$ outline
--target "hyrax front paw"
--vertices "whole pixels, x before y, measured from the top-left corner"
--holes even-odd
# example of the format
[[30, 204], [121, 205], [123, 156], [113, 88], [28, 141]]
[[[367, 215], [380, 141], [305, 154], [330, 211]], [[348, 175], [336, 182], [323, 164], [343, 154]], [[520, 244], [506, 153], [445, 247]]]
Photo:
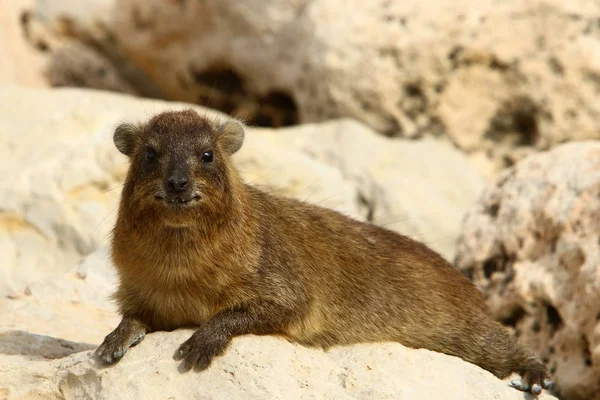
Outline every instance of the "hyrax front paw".
[[205, 335], [200, 331], [197, 331], [186, 341], [181, 345], [174, 355], [174, 359], [178, 361], [183, 359], [184, 361], [181, 367], [184, 371], [188, 371], [193, 368], [197, 371], [201, 371], [207, 369], [210, 365], [214, 357], [223, 353], [229, 341], [220, 339], [210, 338]]
[[95, 353], [102, 362], [106, 364], [113, 364], [120, 360], [125, 354], [129, 348], [136, 345], [142, 341], [145, 335], [145, 329], [139, 325], [124, 320], [115, 330], [105, 337], [103, 342], [96, 351]]

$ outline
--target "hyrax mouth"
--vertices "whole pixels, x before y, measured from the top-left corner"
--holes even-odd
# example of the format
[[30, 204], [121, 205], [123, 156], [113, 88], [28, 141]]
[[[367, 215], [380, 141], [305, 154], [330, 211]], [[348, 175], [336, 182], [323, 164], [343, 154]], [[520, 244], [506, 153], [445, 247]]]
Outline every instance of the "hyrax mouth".
[[200, 200], [200, 194], [193, 194], [188, 196], [166, 196], [156, 195], [155, 198], [156, 200], [161, 201], [168, 206], [173, 207], [183, 207], [188, 206]]

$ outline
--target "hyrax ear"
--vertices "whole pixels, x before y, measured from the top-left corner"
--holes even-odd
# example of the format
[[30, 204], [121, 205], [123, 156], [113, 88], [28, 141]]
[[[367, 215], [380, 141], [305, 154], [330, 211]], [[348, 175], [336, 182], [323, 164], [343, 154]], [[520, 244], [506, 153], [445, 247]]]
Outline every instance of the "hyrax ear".
[[118, 126], [115, 131], [113, 136], [113, 140], [115, 145], [120, 152], [129, 157], [133, 155], [136, 149], [139, 142], [139, 128], [131, 124], [125, 123]]
[[221, 126], [220, 129], [219, 140], [223, 149], [230, 155], [236, 153], [241, 147], [243, 143], [245, 135], [244, 129], [241, 123], [235, 120], [230, 120]]

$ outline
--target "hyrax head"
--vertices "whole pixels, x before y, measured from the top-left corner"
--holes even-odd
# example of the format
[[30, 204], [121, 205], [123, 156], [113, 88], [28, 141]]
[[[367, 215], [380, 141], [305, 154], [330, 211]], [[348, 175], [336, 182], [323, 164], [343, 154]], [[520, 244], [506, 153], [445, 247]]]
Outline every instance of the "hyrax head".
[[114, 132], [114, 142], [118, 150], [130, 158], [131, 163], [125, 188], [130, 200], [137, 209], [160, 208], [158, 215], [164, 216], [164, 221], [167, 225], [176, 226], [190, 225], [190, 218], [206, 216], [211, 213], [218, 213], [221, 208], [228, 206], [231, 201], [231, 167], [229, 157], [239, 150], [244, 140], [244, 130], [241, 124], [233, 119], [221, 124], [203, 117], [192, 110], [165, 112], [157, 115], [141, 126], [122, 124]]

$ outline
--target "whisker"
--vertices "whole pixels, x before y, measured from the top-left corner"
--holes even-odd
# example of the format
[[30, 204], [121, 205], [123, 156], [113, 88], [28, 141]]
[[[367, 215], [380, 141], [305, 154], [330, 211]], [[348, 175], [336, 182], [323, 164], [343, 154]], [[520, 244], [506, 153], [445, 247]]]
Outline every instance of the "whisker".
[[126, 184], [124, 183], [121, 184], [116, 186], [101, 192], [101, 194], [104, 194], [116, 189], [123, 187]]
[[112, 215], [117, 210], [119, 206], [117, 205], [107, 216], [103, 218], [100, 222], [95, 228], [96, 229], [98, 229], [103, 222]]
[[[342, 193], [343, 192], [339, 192], [335, 194], [334, 194], [316, 202], [315, 202], [311, 204], [318, 205], [319, 205], [333, 198], [340, 196]], [[340, 204], [342, 204], [341, 202]]]
[[[254, 183], [260, 180], [261, 180], [267, 176], [267, 174], [262, 174], [264, 175], [259, 176], [254, 179], [245, 183], [248, 185], [250, 185], [255, 186]], [[256, 186], [260, 186], [261, 185], [256, 185]]]

